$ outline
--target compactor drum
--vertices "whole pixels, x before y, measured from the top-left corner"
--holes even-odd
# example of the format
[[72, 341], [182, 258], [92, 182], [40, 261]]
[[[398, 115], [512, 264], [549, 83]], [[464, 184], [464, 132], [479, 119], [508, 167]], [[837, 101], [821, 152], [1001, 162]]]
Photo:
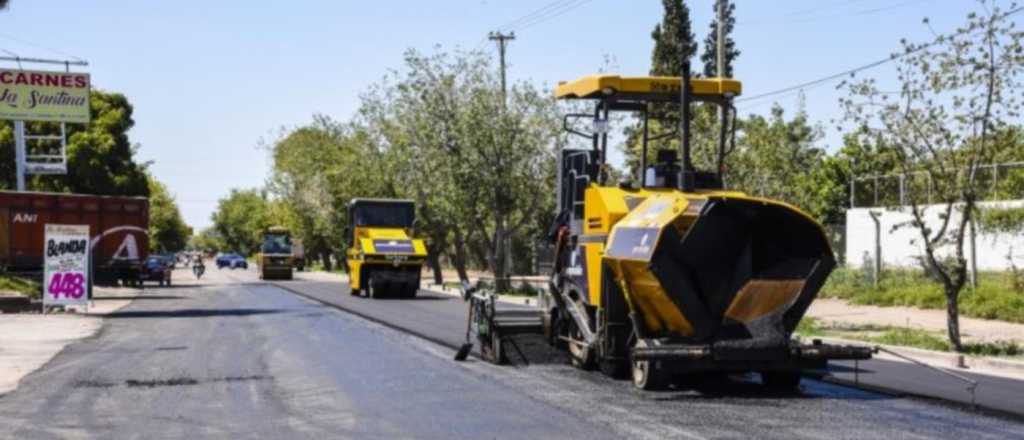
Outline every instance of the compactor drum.
[[[797, 385], [803, 369], [824, 368], [828, 359], [864, 359], [871, 356], [867, 348], [800, 343], [792, 339], [792, 333], [836, 263], [822, 227], [799, 209], [781, 202], [723, 189], [721, 173], [696, 171], [690, 161], [689, 108], [694, 101], [723, 108], [717, 167], [722, 170], [732, 133], [729, 115], [735, 112], [731, 100], [740, 93], [740, 82], [715, 78], [689, 80], [688, 73], [683, 78], [592, 76], [559, 85], [555, 96], [565, 99], [589, 99], [597, 103], [593, 114], [567, 114], [564, 125], [569, 132], [591, 139], [593, 149], [563, 149], [559, 169], [559, 216], [549, 235], [555, 245], [556, 258], [543, 321], [550, 342], [566, 347], [574, 364], [582, 368], [600, 367], [607, 375], [632, 378], [637, 388], [656, 389], [672, 376], [701, 372], [759, 372], [767, 386], [791, 388]], [[643, 121], [641, 174], [636, 182], [610, 186], [606, 184], [607, 125], [611, 111], [637, 112]], [[649, 113], [665, 114], [665, 108], [674, 104], [684, 122], [679, 129], [662, 134], [649, 134]], [[647, 141], [681, 134], [681, 156], [673, 150], [658, 151], [656, 164], [647, 165]], [[593, 132], [578, 129], [575, 119], [593, 119]]]

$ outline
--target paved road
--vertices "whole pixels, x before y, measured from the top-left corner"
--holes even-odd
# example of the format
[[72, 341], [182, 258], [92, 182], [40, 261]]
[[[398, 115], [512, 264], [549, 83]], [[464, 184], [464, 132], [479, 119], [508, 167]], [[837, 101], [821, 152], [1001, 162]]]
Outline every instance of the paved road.
[[[276, 283], [280, 287], [341, 307], [348, 311], [409, 331], [450, 347], [456, 347], [463, 341], [467, 309], [460, 297], [421, 291], [417, 301], [373, 301], [349, 295], [347, 286], [341, 282], [298, 281]], [[971, 403], [971, 395], [966, 389], [966, 384], [941, 373], [908, 363], [879, 359], [859, 362], [855, 367], [854, 362], [834, 362], [831, 375], [843, 383], [856, 383], [888, 390], [915, 390], [914, 394], [967, 404]], [[974, 379], [979, 383], [976, 393], [976, 402], [984, 407], [1024, 417], [1024, 382], [1007, 378], [957, 371], [961, 375]], [[542, 349], [544, 344], [538, 340], [527, 340], [530, 359], [536, 361], [539, 354], [541, 362], [564, 361], [563, 358]]]
[[[760, 386], [739, 380], [695, 391], [644, 393], [634, 391], [628, 382], [609, 380], [596, 373], [579, 372], [559, 362], [519, 367], [498, 367], [477, 361], [454, 363], [451, 350], [297, 296], [275, 286], [257, 282], [252, 273], [210, 273], [211, 282], [198, 286], [183, 286], [167, 289], [148, 289], [142, 298], [109, 319], [98, 336], [70, 346], [42, 369], [26, 378], [17, 390], [0, 397], [0, 438], [480, 438], [960, 438], [1020, 438], [1024, 424], [970, 413], [913, 399], [894, 398], [809, 380], [797, 396], [766, 396]], [[420, 328], [447, 333], [465, 323], [456, 314], [462, 303], [440, 299], [412, 301], [378, 301], [350, 298], [343, 285], [296, 281], [287, 287], [323, 297], [358, 301], [381, 316], [408, 320]]]

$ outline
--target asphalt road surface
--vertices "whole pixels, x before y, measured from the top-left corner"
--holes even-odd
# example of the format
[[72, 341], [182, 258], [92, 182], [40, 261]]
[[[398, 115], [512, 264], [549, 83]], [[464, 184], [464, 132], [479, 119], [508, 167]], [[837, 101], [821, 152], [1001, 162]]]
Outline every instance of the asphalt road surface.
[[[189, 277], [179, 270], [174, 288], [148, 289], [131, 305], [107, 319], [99, 335], [71, 345], [40, 370], [25, 378], [17, 390], [0, 397], [0, 438], [588, 438], [966, 438], [1022, 438], [1024, 424], [914, 399], [891, 397], [808, 380], [798, 395], [766, 395], [761, 385], [740, 379], [702, 386], [697, 390], [646, 393], [635, 391], [628, 382], [608, 380], [598, 373], [577, 371], [556, 358], [524, 367], [499, 367], [475, 360], [455, 364], [449, 348], [255, 280], [254, 272], [210, 271], [202, 284], [187, 284]], [[461, 301], [439, 296], [435, 299], [377, 301], [350, 297], [344, 284], [296, 281], [280, 285], [327, 302], [358, 304], [360, 314], [427, 335], [441, 343], [462, 338]]]

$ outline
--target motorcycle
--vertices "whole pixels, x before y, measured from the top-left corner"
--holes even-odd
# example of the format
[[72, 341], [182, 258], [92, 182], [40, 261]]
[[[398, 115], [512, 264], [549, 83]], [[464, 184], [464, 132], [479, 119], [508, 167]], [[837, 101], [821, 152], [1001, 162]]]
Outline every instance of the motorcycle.
[[202, 264], [201, 260], [198, 260], [196, 264], [194, 264], [192, 268], [193, 272], [197, 279], [200, 279], [203, 274], [205, 271], [205, 265]]

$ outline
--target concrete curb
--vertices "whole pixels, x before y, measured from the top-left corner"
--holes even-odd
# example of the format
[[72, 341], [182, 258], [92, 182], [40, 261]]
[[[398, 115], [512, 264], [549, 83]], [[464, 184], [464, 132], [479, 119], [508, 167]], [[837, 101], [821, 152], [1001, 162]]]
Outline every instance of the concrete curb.
[[[499, 296], [498, 301], [503, 303], [530, 306], [536, 306], [538, 302], [537, 298], [532, 297], [509, 295], [502, 296]], [[453, 290], [444, 289], [439, 286], [430, 283], [429, 287], [424, 287], [420, 290], [442, 295], [457, 296], [461, 297], [461, 293], [457, 290], [451, 289]]]

